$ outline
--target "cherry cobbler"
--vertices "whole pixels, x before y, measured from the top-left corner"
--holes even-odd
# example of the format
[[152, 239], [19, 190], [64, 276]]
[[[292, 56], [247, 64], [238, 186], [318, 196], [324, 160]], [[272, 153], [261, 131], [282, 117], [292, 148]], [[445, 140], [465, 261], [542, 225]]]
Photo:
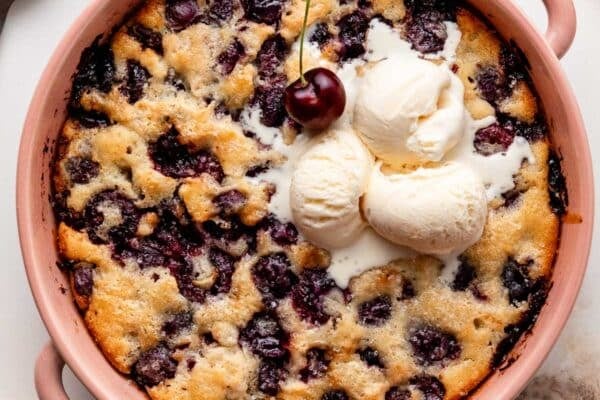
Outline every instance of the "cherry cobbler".
[[[461, 3], [448, 0], [313, 0], [309, 5], [303, 0], [146, 0], [109, 37], [97, 39], [83, 54], [73, 82], [68, 114], [56, 152], [53, 203], [58, 221], [57, 242], [76, 302], [94, 339], [112, 365], [135, 381], [153, 399], [451, 400], [466, 397], [496, 368], [535, 321], [545, 301], [567, 198], [559, 159], [548, 138], [548, 129], [521, 52]], [[301, 65], [328, 70], [320, 74], [344, 87], [317, 107], [337, 108], [310, 126], [286, 110], [286, 89], [302, 75], [318, 81], [318, 73], [304, 73]], [[404, 128], [410, 135], [394, 136]]]

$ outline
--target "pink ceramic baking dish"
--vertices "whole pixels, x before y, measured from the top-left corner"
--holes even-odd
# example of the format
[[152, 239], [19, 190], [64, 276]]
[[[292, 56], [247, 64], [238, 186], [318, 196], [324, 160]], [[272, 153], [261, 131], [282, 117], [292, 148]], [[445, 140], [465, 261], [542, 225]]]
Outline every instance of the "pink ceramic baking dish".
[[[78, 18], [59, 45], [44, 72], [34, 96], [24, 128], [18, 164], [17, 210], [22, 251], [31, 288], [41, 315], [52, 338], [39, 357], [35, 373], [37, 390], [42, 400], [68, 399], [62, 387], [61, 372], [65, 360], [79, 378], [98, 399], [145, 399], [145, 395], [131, 382], [115, 371], [105, 359], [89, 335], [68, 291], [68, 282], [56, 265], [55, 224], [49, 200], [52, 150], [65, 118], [66, 106], [71, 80], [82, 51], [100, 34], [109, 32], [139, 0], [93, 0], [83, 14]], [[532, 377], [552, 348], [571, 312], [584, 276], [591, 244], [594, 196], [591, 158], [585, 130], [577, 103], [559, 62], [571, 44], [577, 28], [572, 0], [544, 0], [549, 16], [549, 29], [545, 36], [539, 34], [521, 10], [511, 0], [468, 0], [471, 4], [490, 20], [505, 38], [514, 40], [526, 55], [531, 65], [532, 77], [546, 111], [553, 141], [563, 157], [572, 214], [582, 217], [583, 223], [564, 224], [551, 293], [532, 333], [523, 338], [514, 351], [510, 367], [496, 372], [472, 395], [473, 399], [509, 400], [515, 397]]]

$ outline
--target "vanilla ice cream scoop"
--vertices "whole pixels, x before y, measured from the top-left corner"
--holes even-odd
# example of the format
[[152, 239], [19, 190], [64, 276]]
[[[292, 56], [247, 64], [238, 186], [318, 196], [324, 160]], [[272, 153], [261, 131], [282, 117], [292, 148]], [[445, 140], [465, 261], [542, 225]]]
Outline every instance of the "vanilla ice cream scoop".
[[296, 225], [306, 238], [316, 244], [328, 248], [340, 248], [351, 244], [360, 234], [366, 225], [361, 215], [359, 202], [366, 189], [374, 163], [372, 155], [354, 132], [343, 130], [336, 130], [327, 133], [301, 157], [296, 166], [291, 182], [290, 199], [293, 218]]
[[480, 179], [471, 169], [459, 163], [450, 163], [441, 167], [428, 169], [422, 168], [410, 173], [385, 175], [379, 167], [374, 169], [370, 181], [363, 203], [365, 217], [376, 232], [393, 243], [411, 248], [419, 252], [432, 255], [447, 255], [463, 251], [478, 241], [482, 236], [487, 216], [487, 204], [485, 188]]
[[399, 167], [409, 164], [413, 165], [431, 161], [440, 161], [449, 150], [456, 146], [464, 134], [466, 122], [466, 114], [463, 102], [464, 88], [461, 81], [444, 65], [437, 65], [431, 62], [414, 57], [399, 57], [395, 56], [381, 61], [366, 72], [357, 97], [354, 118], [355, 127], [373, 154], [388, 165]]

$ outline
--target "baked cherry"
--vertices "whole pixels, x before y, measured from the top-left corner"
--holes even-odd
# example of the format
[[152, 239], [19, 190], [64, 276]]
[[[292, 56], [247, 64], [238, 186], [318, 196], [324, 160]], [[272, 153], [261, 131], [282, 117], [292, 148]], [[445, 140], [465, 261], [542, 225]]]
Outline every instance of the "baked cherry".
[[311, 0], [306, 0], [306, 7], [303, 28], [301, 33], [299, 59], [300, 78], [286, 88], [284, 97], [285, 107], [289, 115], [296, 121], [307, 128], [315, 130], [323, 130], [343, 114], [346, 102], [346, 94], [343, 84], [334, 72], [323, 68], [317, 68], [304, 72], [303, 63], [303, 56], [307, 22]]
[[174, 31], [178, 32], [183, 30], [194, 24], [200, 15], [200, 10], [196, 0], [170, 0], [166, 2], [165, 18], [166, 17], [167, 26]]
[[321, 130], [326, 128], [343, 114], [346, 102], [346, 94], [343, 84], [334, 72], [323, 68], [317, 68], [309, 71], [304, 74], [304, 80], [301, 78], [288, 86], [285, 92], [285, 105], [288, 112], [292, 118], [307, 128], [317, 130]]

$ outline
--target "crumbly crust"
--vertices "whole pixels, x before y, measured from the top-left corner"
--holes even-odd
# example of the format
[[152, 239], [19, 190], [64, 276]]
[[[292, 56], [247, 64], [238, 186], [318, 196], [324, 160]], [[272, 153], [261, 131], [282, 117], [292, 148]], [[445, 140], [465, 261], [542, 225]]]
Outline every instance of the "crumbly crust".
[[[94, 339], [115, 368], [145, 386], [151, 399], [425, 399], [452, 400], [466, 396], [495, 368], [510, 338], [511, 327], [520, 325], [548, 286], [561, 225], [550, 205], [548, 176], [551, 147], [533, 89], [525, 71], [511, 71], [513, 51], [476, 15], [464, 8], [453, 9], [443, 18], [455, 20], [462, 33], [454, 69], [465, 85], [465, 104], [475, 119], [497, 114], [503, 131], [529, 139], [536, 163], [525, 163], [515, 178], [516, 189], [490, 202], [490, 213], [482, 239], [463, 255], [458, 277], [452, 285], [440, 281], [441, 261], [427, 257], [392, 262], [355, 277], [344, 292], [322, 277], [330, 261], [329, 253], [299, 239], [294, 227], [268, 213], [268, 205], [276, 187], [248, 176], [284, 163], [284, 157], [242, 129], [238, 113], [250, 103], [260, 108], [272, 102], [270, 87], [294, 81], [298, 73], [297, 53], [288, 50], [300, 33], [305, 6], [302, 0], [283, 1], [277, 23], [264, 23], [251, 1], [198, 1], [196, 19], [183, 29], [175, 28], [167, 7], [190, 5], [188, 0], [148, 0], [110, 39], [104, 50], [112, 60], [97, 60], [82, 88], [75, 84], [70, 115], [63, 128], [54, 171], [55, 206], [59, 222], [57, 237], [59, 249], [70, 271], [73, 296]], [[332, 63], [342, 62], [345, 43], [337, 38], [342, 18], [356, 12], [371, 18], [378, 14], [399, 28], [416, 24], [427, 11], [403, 0], [374, 0], [367, 6], [334, 0], [313, 0], [309, 15], [310, 24], [320, 24], [331, 37], [319, 45]], [[273, 70], [265, 70], [260, 50], [279, 33], [286, 51]], [[290, 277], [271, 286], [257, 278], [262, 264], [276, 268], [281, 258], [290, 264], [273, 278]], [[248, 339], [253, 322], [269, 317], [271, 333]], [[361, 313], [376, 301], [385, 309], [382, 321], [373, 323]], [[274, 124], [290, 139], [298, 130], [285, 116]], [[313, 349], [324, 353], [316, 372], [305, 372]], [[265, 355], [256, 343], [265, 340], [275, 341], [279, 356]], [[376, 351], [378, 362], [366, 362], [361, 353], [365, 348]], [[482, 70], [496, 80], [493, 93], [485, 88]], [[152, 352], [166, 347], [168, 355], [145, 365], [144, 361], [165, 352]], [[108, 86], [101, 82], [111, 69]]]

